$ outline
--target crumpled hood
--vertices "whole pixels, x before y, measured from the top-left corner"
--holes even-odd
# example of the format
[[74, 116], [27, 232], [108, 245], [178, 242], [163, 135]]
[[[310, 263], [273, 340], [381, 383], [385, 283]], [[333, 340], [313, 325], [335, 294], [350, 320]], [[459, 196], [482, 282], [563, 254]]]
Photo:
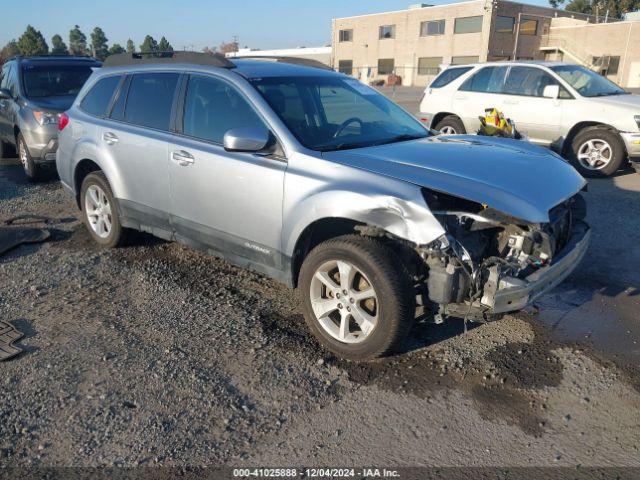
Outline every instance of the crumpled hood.
[[497, 210], [528, 222], [539, 223], [549, 222], [549, 210], [578, 192], [587, 184], [577, 171], [551, 151], [524, 141], [480, 136], [461, 135], [457, 136], [434, 136], [423, 139], [365, 148], [323, 153], [323, 157], [331, 161], [376, 173], [484, 204]]

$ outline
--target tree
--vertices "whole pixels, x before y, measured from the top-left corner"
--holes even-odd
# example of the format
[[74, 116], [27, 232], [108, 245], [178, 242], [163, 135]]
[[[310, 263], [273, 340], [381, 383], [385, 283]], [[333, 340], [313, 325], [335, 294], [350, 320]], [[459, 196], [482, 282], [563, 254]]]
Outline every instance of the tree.
[[560, 8], [561, 5], [564, 4], [565, 0], [549, 0], [549, 3], [552, 8]]
[[163, 36], [158, 44], [158, 50], [161, 52], [172, 52], [174, 51], [172, 46], [167, 40], [164, 36]]
[[52, 44], [51, 53], [58, 55], [68, 55], [69, 51], [67, 46], [64, 42], [61, 36], [56, 34], [51, 38]]
[[16, 41], [17, 40], [10, 40], [0, 51], [0, 64], [10, 58], [20, 54], [20, 50]]
[[22, 55], [29, 56], [46, 54], [50, 51], [42, 33], [30, 25], [28, 25], [25, 31], [18, 41], [18, 47]]
[[579, 13], [591, 14], [593, 12], [592, 8], [592, 4], [591, 0], [573, 0], [566, 6], [566, 10]]
[[147, 34], [144, 40], [140, 47], [141, 53], [145, 55], [150, 56], [154, 55], [158, 50], [158, 45], [154, 38]]
[[135, 53], [135, 45], [132, 39], [128, 39], [126, 45], [126, 52], [129, 53]]
[[73, 29], [70, 31], [69, 38], [69, 50], [72, 55], [86, 55], [87, 51], [86, 36], [80, 29], [78, 25], [75, 25]]
[[91, 45], [93, 56], [100, 60], [104, 60], [108, 56], [109, 52], [107, 44], [108, 40], [103, 30], [99, 27], [95, 27], [91, 34]]
[[203, 53], [210, 54], [215, 54], [217, 51], [217, 47], [213, 46], [215, 47], [204, 47], [202, 51]]
[[235, 40], [231, 42], [224, 42], [219, 46], [218, 51], [223, 54], [235, 52], [239, 51], [238, 50], [238, 44]]
[[125, 49], [120, 45], [118, 43], [114, 43], [109, 49], [108, 51], [108, 55], [111, 55], [125, 53]]

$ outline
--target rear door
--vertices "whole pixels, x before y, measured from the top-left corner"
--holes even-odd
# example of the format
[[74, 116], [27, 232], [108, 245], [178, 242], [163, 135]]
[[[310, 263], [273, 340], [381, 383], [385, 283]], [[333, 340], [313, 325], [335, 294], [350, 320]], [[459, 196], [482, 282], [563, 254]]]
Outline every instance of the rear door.
[[[509, 69], [502, 98], [501, 110], [506, 117], [514, 121], [517, 130], [531, 141], [544, 146], [550, 146], [560, 141], [560, 127], [562, 120], [564, 104], [572, 98], [570, 93], [563, 87], [554, 78], [541, 68], [525, 66], [514, 66]], [[560, 95], [559, 99], [545, 98], [543, 94], [545, 87], [551, 85], [560, 85]]]
[[504, 83], [508, 67], [504, 66], [490, 66], [481, 68], [461, 85], [458, 91], [454, 94], [453, 105], [453, 112], [460, 116], [465, 126], [467, 133], [474, 134], [480, 129], [480, 122], [479, 117], [484, 116], [485, 110], [492, 108], [499, 108], [501, 100], [500, 97]]
[[135, 226], [165, 238], [172, 236], [169, 218], [171, 205], [168, 166], [168, 143], [172, 136], [170, 132], [177, 88], [181, 77], [177, 72], [147, 72], [132, 74], [126, 81], [113, 105], [109, 121], [100, 126], [98, 134], [101, 151], [112, 161], [118, 176], [115, 191], [124, 217]]

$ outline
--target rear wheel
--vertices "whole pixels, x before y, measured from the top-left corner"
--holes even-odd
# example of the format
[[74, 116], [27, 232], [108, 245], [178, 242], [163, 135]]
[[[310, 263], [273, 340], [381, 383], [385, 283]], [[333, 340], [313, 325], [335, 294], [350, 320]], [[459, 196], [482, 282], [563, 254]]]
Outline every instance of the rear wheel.
[[409, 274], [393, 251], [378, 240], [354, 235], [349, 235], [327, 241], [316, 247], [305, 259], [300, 272], [298, 288], [303, 304], [305, 321], [312, 332], [323, 346], [340, 357], [353, 360], [366, 360], [386, 355], [398, 349], [402, 344], [413, 323], [415, 306]]
[[121, 225], [119, 216], [117, 203], [106, 178], [102, 172], [97, 171], [87, 175], [82, 183], [80, 199], [84, 222], [91, 236], [96, 243], [107, 248], [121, 246], [127, 242], [130, 231]]
[[37, 181], [41, 179], [42, 173], [40, 169], [33, 160], [29, 151], [25, 140], [22, 134], [18, 134], [17, 140], [18, 150], [18, 156], [23, 168], [25, 174], [29, 180], [33, 182]]
[[591, 127], [581, 131], [573, 140], [570, 153], [570, 158], [575, 167], [585, 176], [592, 177], [605, 176], [609, 176], [613, 174], [621, 167], [626, 155], [623, 143], [618, 135], [614, 132], [606, 128], [600, 127]]
[[439, 131], [443, 135], [447, 135], [466, 134], [466, 130], [463, 123], [457, 116], [453, 115], [449, 115], [436, 124], [435, 130]]

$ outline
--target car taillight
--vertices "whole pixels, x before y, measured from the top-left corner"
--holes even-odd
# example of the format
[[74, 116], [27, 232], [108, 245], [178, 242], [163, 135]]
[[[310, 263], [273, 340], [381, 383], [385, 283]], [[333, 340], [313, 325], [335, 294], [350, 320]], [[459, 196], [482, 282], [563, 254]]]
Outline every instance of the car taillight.
[[61, 113], [59, 117], [58, 128], [59, 131], [61, 131], [69, 124], [69, 120], [70, 120], [67, 114], [65, 113]]

